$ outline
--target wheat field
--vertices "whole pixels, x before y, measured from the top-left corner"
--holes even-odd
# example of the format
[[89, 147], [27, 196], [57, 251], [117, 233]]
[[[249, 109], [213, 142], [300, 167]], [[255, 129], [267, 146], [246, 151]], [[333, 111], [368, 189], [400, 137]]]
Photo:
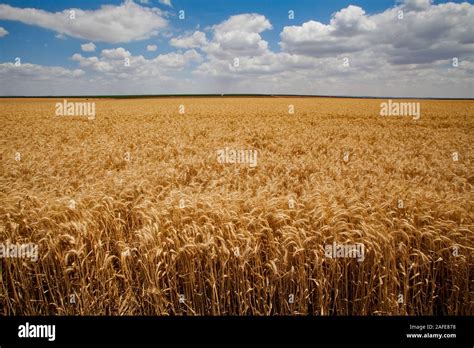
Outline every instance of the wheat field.
[[[204, 98], [178, 97], [147, 99], [88, 99], [96, 104], [96, 118], [55, 116], [55, 104], [63, 99], [0, 99], [0, 243], [35, 243], [38, 247], [38, 261], [7, 257], [0, 259], [0, 315], [470, 315], [474, 315], [473, 166], [474, 101], [421, 100], [421, 118], [379, 116], [381, 100], [314, 98]], [[254, 168], [244, 163], [219, 163], [216, 152], [225, 147], [257, 151], [259, 160]], [[352, 258], [327, 258], [324, 245], [363, 243], [366, 251], [363, 262]]]

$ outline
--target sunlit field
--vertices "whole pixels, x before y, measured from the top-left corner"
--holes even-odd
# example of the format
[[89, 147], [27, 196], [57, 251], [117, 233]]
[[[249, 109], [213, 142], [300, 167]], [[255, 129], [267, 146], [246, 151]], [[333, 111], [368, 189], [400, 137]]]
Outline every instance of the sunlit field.
[[[383, 100], [367, 99], [297, 98], [202, 98], [179, 97], [147, 99], [95, 99], [70, 101], [95, 103], [95, 119], [79, 116], [56, 116], [56, 104], [64, 99], [0, 99], [0, 242], [4, 245], [37, 244], [37, 258], [0, 257], [0, 315], [458, 315], [474, 315], [473, 172], [474, 101], [418, 100], [422, 109], [418, 120], [408, 116], [379, 116]], [[362, 255], [328, 255], [328, 245], [363, 245]], [[231, 153], [244, 153], [239, 162]]]

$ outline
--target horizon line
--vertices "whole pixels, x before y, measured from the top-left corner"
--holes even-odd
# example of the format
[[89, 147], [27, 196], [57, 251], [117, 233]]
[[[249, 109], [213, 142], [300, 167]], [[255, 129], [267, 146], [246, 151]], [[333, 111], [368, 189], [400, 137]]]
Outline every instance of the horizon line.
[[195, 94], [127, 94], [107, 95], [103, 94], [93, 95], [13, 95], [9, 96], [1, 94], [0, 99], [15, 98], [103, 98], [120, 99], [143, 98], [155, 98], [178, 97], [290, 97], [313, 98], [328, 98], [351, 99], [409, 99], [432, 100], [474, 100], [474, 97], [410, 97], [404, 96], [400, 97], [386, 96], [363, 96], [341, 95], [322, 95], [300, 94], [274, 94], [252, 93], [220, 93], [222, 94], [211, 93], [207, 94], [201, 93]]

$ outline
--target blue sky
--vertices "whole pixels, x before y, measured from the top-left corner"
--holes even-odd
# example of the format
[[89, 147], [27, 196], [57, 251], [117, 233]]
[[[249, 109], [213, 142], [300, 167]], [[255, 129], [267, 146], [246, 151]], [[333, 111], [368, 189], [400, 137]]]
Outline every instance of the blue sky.
[[[275, 29], [280, 29], [287, 25], [295, 23], [300, 24], [312, 19], [327, 23], [332, 13], [351, 4], [356, 4], [364, 8], [367, 12], [374, 13], [394, 5], [393, 1], [380, 0], [376, 1], [323, 1], [307, 0], [290, 2], [286, 1], [262, 0], [252, 0], [232, 1], [226, 0], [208, 1], [187, 1], [173, 1], [173, 9], [154, 0], [151, 4], [170, 12], [171, 30], [175, 33], [192, 30], [198, 25], [204, 28], [223, 21], [232, 15], [243, 13], [262, 13], [270, 20]], [[74, 63], [66, 59], [77, 52], [78, 45], [88, 41], [71, 38], [67, 40], [56, 40], [54, 31], [24, 24], [20, 22], [1, 20], [0, 25], [13, 34], [6, 37], [1, 41], [0, 61], [12, 61], [18, 56], [23, 57], [32, 63], [73, 67]], [[69, 8], [96, 9], [105, 4], [119, 5], [123, 1], [110, 1], [94, 2], [89, 0], [77, 1], [46, 1], [30, 0], [28, 1], [2, 1], [2, 3], [25, 8], [38, 8], [51, 12], [58, 12]], [[148, 43], [157, 44], [159, 48], [157, 52], [169, 52], [173, 50], [164, 39], [152, 39], [120, 45], [134, 52], [152, 56], [152, 54], [147, 54], [146, 47]], [[272, 49], [278, 50], [279, 30], [271, 30], [261, 35], [269, 42]], [[187, 18], [183, 21], [177, 18], [178, 10], [184, 10]], [[105, 43], [96, 44], [99, 49], [109, 49], [115, 46]], [[292, 22], [288, 18], [289, 9], [295, 11], [295, 18]]]
[[[474, 33], [474, 7], [471, 2], [415, 0], [394, 1], [308, 0], [295, 1], [251, 0], [230, 1], [222, 0], [136, 0], [92, 2], [88, 1], [30, 1], [0, 1], [0, 77], [5, 81], [0, 88], [0, 95], [86, 94], [233, 93], [271, 93], [453, 97], [473, 97]], [[75, 20], [65, 20], [70, 10], [77, 11]], [[121, 62], [127, 58], [132, 65], [126, 70]], [[13, 66], [17, 56], [21, 59], [21, 66]], [[181, 10], [185, 10], [185, 19], [177, 18]], [[290, 10], [294, 11], [294, 19], [287, 18]], [[396, 18], [401, 10], [404, 19]], [[235, 59], [239, 60], [239, 66], [235, 67]], [[347, 58], [348, 66], [342, 64]]]

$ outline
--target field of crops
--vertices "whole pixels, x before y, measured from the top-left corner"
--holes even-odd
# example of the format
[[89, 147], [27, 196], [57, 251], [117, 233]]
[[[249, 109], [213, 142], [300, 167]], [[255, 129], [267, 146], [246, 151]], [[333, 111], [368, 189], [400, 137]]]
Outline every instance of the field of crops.
[[[63, 99], [0, 99], [0, 243], [6, 245], [37, 244], [38, 258], [0, 257], [0, 315], [107, 315], [405, 315], [474, 314], [473, 171], [474, 101], [420, 101], [422, 115], [418, 120], [405, 116], [380, 116], [380, 100], [313, 98], [182, 98], [142, 99], [89, 99], [95, 103], [96, 118], [55, 116], [55, 104]], [[326, 245], [364, 245], [364, 258], [327, 257]], [[247, 153], [240, 162], [232, 157], [232, 151]]]

